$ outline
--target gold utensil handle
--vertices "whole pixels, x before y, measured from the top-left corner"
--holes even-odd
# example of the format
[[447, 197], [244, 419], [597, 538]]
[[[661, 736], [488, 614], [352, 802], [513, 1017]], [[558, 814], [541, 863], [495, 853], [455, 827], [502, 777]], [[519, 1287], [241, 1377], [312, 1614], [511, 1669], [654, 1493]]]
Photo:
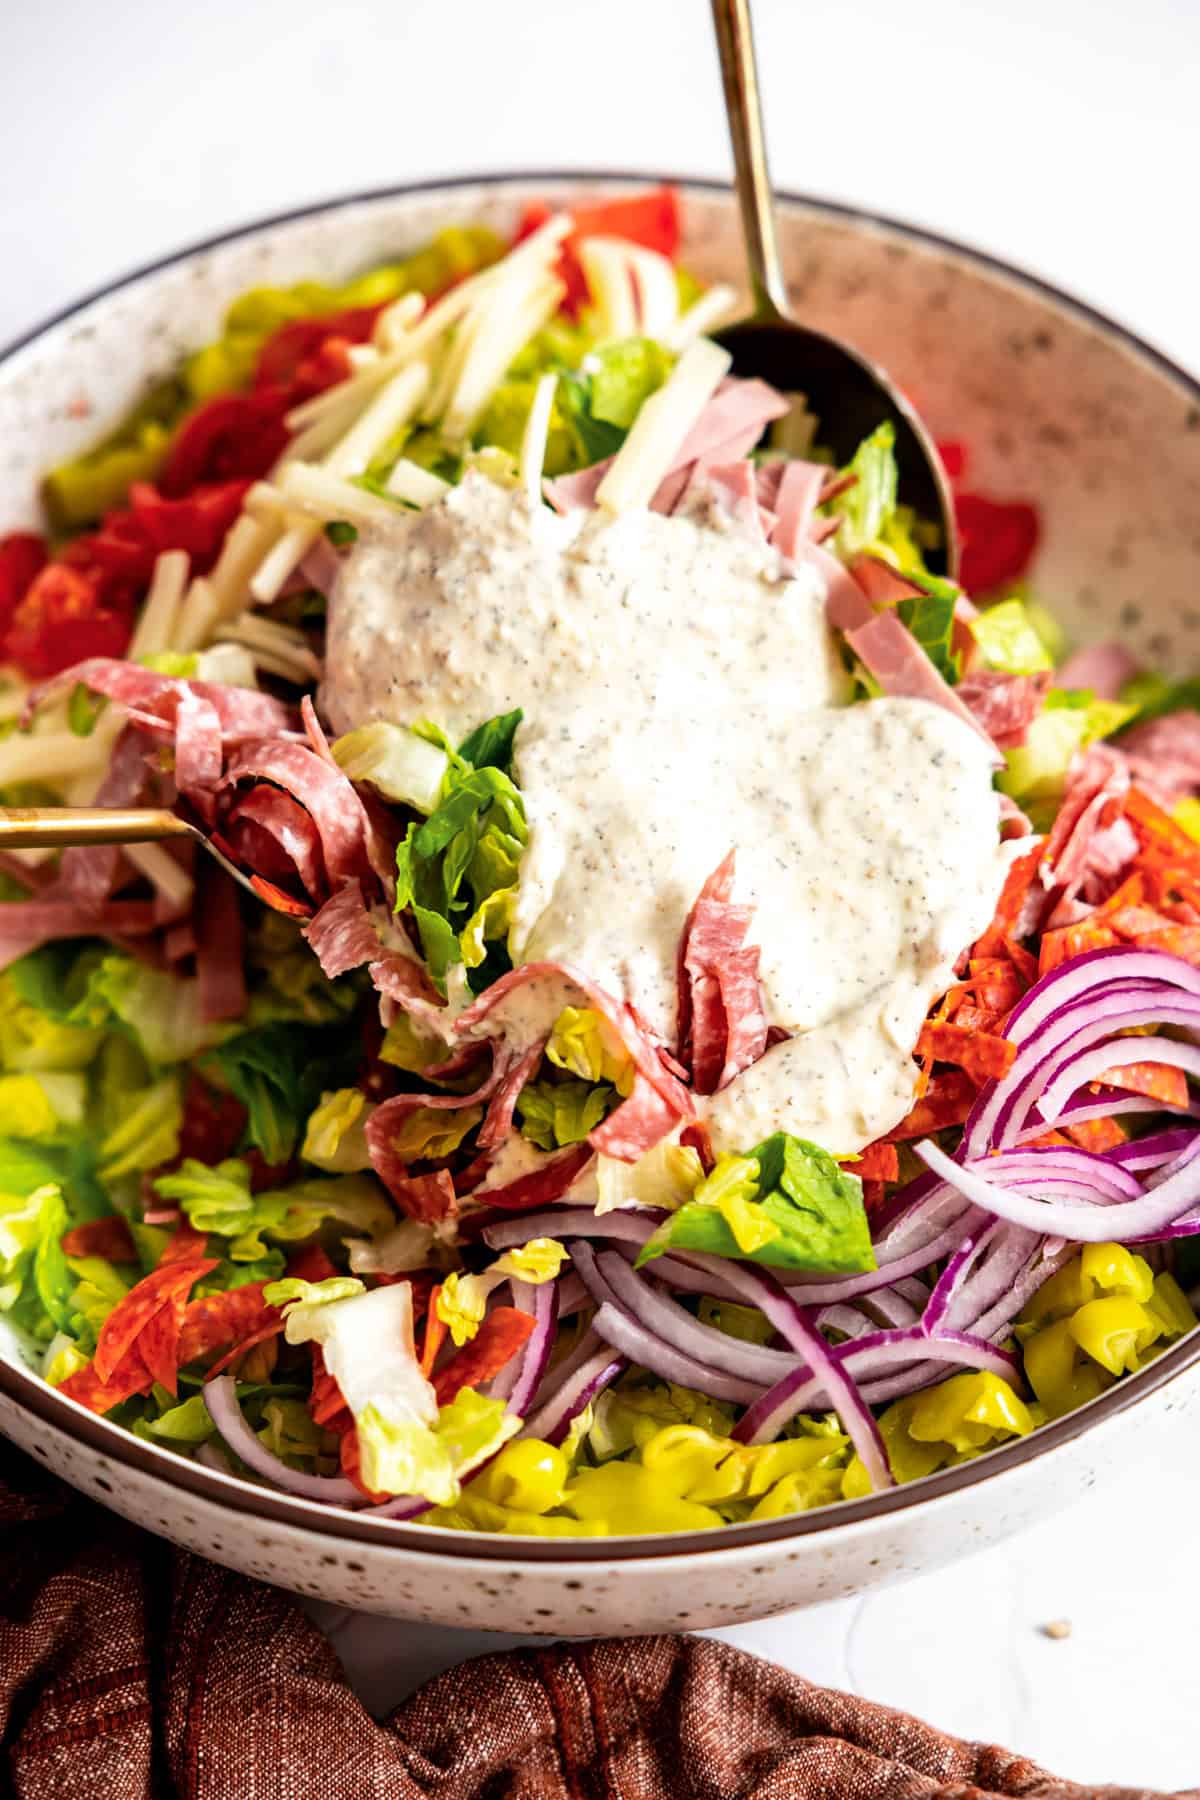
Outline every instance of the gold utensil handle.
[[168, 810], [147, 808], [61, 807], [0, 807], [0, 849], [44, 848], [148, 842], [196, 835], [192, 827]]
[[736, 189], [748, 261], [756, 315], [765, 319], [788, 317], [788, 298], [780, 262], [759, 92], [749, 0], [712, 0], [712, 12], [722, 73], [725, 100], [735, 167]]

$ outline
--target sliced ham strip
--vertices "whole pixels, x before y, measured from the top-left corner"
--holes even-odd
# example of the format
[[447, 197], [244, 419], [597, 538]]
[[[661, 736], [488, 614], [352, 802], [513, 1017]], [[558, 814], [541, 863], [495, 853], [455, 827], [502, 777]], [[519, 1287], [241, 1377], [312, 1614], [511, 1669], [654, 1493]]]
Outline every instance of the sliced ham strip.
[[[744, 457], [759, 439], [768, 424], [790, 411], [788, 401], [762, 381], [727, 378], [719, 387], [685, 437], [652, 501], [653, 509], [670, 513], [679, 501], [688, 482], [676, 483], [673, 477], [700, 461], [729, 463]], [[545, 497], [558, 512], [594, 507], [598, 490], [614, 459], [610, 458], [584, 469], [543, 483]]]
[[1069, 658], [1057, 673], [1057, 684], [1065, 688], [1090, 690], [1099, 698], [1116, 699], [1127, 682], [1137, 673], [1138, 663], [1123, 645], [1110, 641], [1082, 649]]
[[881, 558], [861, 554], [854, 561], [851, 572], [860, 589], [874, 605], [893, 605], [909, 599], [921, 598], [924, 590], [898, 573], [891, 565]]
[[1200, 793], [1200, 712], [1182, 710], [1131, 728], [1121, 737], [1120, 746], [1134, 780], [1166, 798], [1169, 804], [1180, 798]]
[[1064, 799], [1047, 840], [1039, 866], [1042, 885], [1051, 895], [1040, 929], [1047, 930], [1075, 922], [1118, 885], [1138, 849], [1138, 839], [1122, 813], [1131, 778], [1121, 754], [1099, 743], [1077, 758], [1069, 774]]
[[782, 466], [782, 472], [773, 497], [763, 503], [768, 505], [778, 514], [770, 541], [783, 555], [794, 561], [799, 558], [819, 501], [827, 472], [822, 466], [793, 459]]
[[711, 493], [739, 527], [750, 536], [765, 537], [761, 523], [754, 467], [749, 461], [744, 460], [720, 466], [698, 465], [696, 482]]
[[887, 695], [926, 700], [947, 710], [984, 737], [988, 735], [934, 667], [927, 656], [893, 611], [875, 615], [866, 623], [844, 633], [850, 646]]
[[801, 546], [803, 561], [816, 570], [826, 587], [826, 614], [832, 628], [846, 633], [869, 624], [875, 616], [872, 606], [861, 588], [848, 570], [833, 554], [810, 542]]
[[1034, 827], [1026, 814], [1008, 794], [999, 794], [1001, 837], [1006, 840], [1022, 838], [1033, 834]]
[[1029, 727], [1040, 712], [1052, 681], [1050, 672], [1031, 675], [1007, 675], [999, 672], [983, 671], [962, 680], [955, 690], [956, 697], [970, 710], [976, 721], [998, 747], [1006, 750], [1025, 743]]

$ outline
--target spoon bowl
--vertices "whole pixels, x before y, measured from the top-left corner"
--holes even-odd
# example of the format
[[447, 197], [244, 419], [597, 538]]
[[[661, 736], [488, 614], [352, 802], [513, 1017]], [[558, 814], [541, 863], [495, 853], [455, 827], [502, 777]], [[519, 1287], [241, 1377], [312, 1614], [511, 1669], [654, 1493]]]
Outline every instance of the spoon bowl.
[[912, 405], [879, 366], [841, 339], [803, 326], [791, 317], [777, 241], [750, 13], [750, 0], [711, 0], [735, 169], [735, 185], [753, 296], [752, 315], [713, 335], [732, 356], [732, 372], [740, 377], [757, 377], [800, 402], [817, 421], [817, 441], [841, 463], [847, 462], [864, 439], [887, 421], [894, 426], [899, 498], [937, 531], [937, 542], [926, 551], [930, 571], [954, 579], [958, 565], [958, 544], [950, 484], [934, 442]]

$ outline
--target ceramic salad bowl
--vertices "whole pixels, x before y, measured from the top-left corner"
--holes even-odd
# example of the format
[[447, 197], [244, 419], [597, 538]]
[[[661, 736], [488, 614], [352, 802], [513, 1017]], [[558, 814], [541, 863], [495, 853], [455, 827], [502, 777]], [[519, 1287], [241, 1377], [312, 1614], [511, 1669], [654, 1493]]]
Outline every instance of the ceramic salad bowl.
[[[729, 1624], [840, 1596], [934, 1566], [1013, 1532], [1096, 1483], [1156, 1430], [1176, 1429], [1200, 1396], [1200, 1331], [1087, 1405], [1022, 1440], [899, 1489], [793, 1516], [730, 1527], [719, 1533], [517, 1541], [333, 1511], [181, 1459], [86, 1411], [45, 1385], [25, 1363], [15, 1333], [0, 1321], [0, 1430], [63, 1477], [113, 1509], [191, 1549], [271, 1582], [353, 1607], [448, 1625], [593, 1636]], [[913, 229], [810, 200], [788, 197], [780, 206], [781, 245], [797, 315], [862, 346], [912, 394], [936, 433], [971, 445], [973, 483], [998, 497], [1035, 497], [1045, 526], [1034, 582], [1074, 640], [1120, 637], [1142, 661], [1179, 675], [1200, 667], [1200, 607], [1193, 596], [1200, 510], [1200, 385], [1107, 320], [1006, 266]], [[532, 175], [425, 185], [315, 207], [183, 252], [73, 308], [0, 358], [0, 514], [6, 529], [36, 521], [39, 473], [97, 436], [187, 352], [214, 336], [228, 300], [249, 286], [345, 277], [418, 243], [444, 224], [482, 222], [509, 231], [526, 200], [629, 190], [630, 177]], [[682, 183], [686, 229], [682, 259], [702, 280], [738, 280], [741, 250], [732, 198], [720, 187]]]

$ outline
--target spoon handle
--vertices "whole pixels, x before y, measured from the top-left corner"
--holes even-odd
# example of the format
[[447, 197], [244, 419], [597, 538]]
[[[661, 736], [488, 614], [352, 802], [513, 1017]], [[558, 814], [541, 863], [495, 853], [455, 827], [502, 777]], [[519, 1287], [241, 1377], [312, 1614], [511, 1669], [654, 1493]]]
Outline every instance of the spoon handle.
[[186, 822], [167, 810], [139, 808], [0, 807], [0, 849], [47, 848], [104, 844], [140, 843], [196, 835]]
[[780, 263], [760, 101], [749, 0], [712, 0], [712, 10], [721, 66], [728, 122], [735, 166], [736, 187], [756, 317], [765, 321], [788, 316], [787, 292]]

